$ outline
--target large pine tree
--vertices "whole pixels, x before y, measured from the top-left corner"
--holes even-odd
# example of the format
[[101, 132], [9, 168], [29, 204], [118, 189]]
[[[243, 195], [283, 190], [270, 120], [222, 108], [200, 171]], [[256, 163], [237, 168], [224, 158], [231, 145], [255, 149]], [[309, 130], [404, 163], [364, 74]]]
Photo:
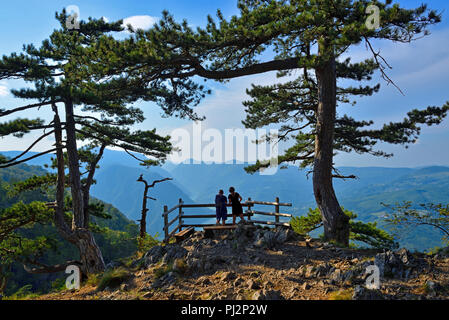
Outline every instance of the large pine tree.
[[[192, 29], [186, 20], [179, 24], [169, 13], [165, 12], [159, 24], [147, 31], [137, 31], [133, 38], [122, 43], [124, 50], [133, 53], [124, 55], [113, 62], [131, 74], [151, 84], [156, 79], [161, 83], [199, 77], [220, 81], [277, 70], [281, 76], [301, 74], [296, 80], [267, 87], [254, 86], [249, 92], [253, 99], [245, 103], [248, 116], [244, 123], [248, 128], [256, 128], [275, 123], [283, 123], [281, 138], [286, 138], [293, 132], [297, 143], [279, 158], [280, 162], [301, 161], [301, 166], [313, 166], [313, 184], [316, 201], [323, 217], [325, 239], [348, 245], [349, 231], [349, 220], [340, 207], [333, 188], [333, 178], [346, 178], [333, 171], [333, 158], [336, 151], [368, 153], [378, 156], [390, 156], [384, 152], [373, 149], [377, 142], [404, 144], [414, 143], [420, 132], [420, 125], [439, 124], [447, 114], [449, 105], [411, 111], [403, 122], [387, 124], [380, 130], [369, 129], [373, 121], [358, 121], [346, 115], [337, 116], [337, 104], [349, 102], [351, 97], [371, 95], [379, 90], [379, 86], [337, 87], [337, 79], [347, 79], [361, 81], [370, 80], [377, 70], [388, 83], [395, 85], [387, 74], [388, 64], [374, 47], [373, 40], [379, 39], [408, 43], [428, 34], [428, 27], [439, 22], [442, 18], [436, 11], [428, 10], [426, 4], [410, 10], [388, 1], [352, 0], [238, 0], [240, 14], [227, 19], [218, 11], [218, 21], [209, 16], [206, 28]], [[364, 42], [373, 55], [371, 59], [356, 63], [341, 58], [350, 48]], [[378, 28], [370, 28], [368, 8], [372, 4], [379, 8], [380, 24]], [[264, 165], [260, 163], [247, 169], [253, 171]]]
[[[33, 45], [26, 45], [22, 53], [5, 56], [0, 60], [0, 79], [22, 79], [32, 85], [20, 90], [12, 90], [13, 95], [18, 98], [32, 100], [30, 104], [20, 107], [0, 109], [0, 117], [12, 117], [23, 112], [35, 115], [40, 108], [47, 108], [53, 112], [53, 118], [50, 122], [40, 119], [18, 118], [0, 123], [0, 137], [11, 135], [19, 137], [29, 133], [42, 133], [23, 153], [12, 159], [0, 158], [0, 168], [10, 167], [49, 153], [56, 155], [56, 205], [53, 220], [62, 237], [77, 247], [80, 253], [82, 270], [85, 274], [96, 273], [104, 271], [104, 263], [102, 255], [89, 228], [89, 200], [90, 188], [94, 181], [95, 170], [107, 146], [122, 148], [145, 165], [153, 165], [163, 161], [171, 150], [170, 137], [159, 136], [155, 129], [146, 131], [132, 130], [132, 125], [144, 121], [143, 111], [129, 105], [140, 99], [147, 101], [163, 101], [165, 93], [159, 88], [149, 88], [141, 83], [140, 79], [127, 77], [118, 68], [112, 73], [100, 67], [98, 61], [106, 61], [110, 52], [103, 44], [113, 40], [113, 33], [123, 31], [122, 21], [108, 23], [101, 19], [91, 19], [80, 22], [79, 29], [68, 29], [66, 23], [69, 15], [64, 11], [56, 16], [62, 28], [54, 31], [38, 48]], [[184, 98], [188, 99], [190, 95], [185, 95], [176, 100], [176, 106], [170, 107], [167, 102], [166, 113], [195, 118], [195, 114], [183, 102]], [[54, 147], [32, 156], [27, 155], [43, 139], [52, 136], [55, 141]], [[65, 209], [68, 205], [63, 193], [68, 185], [70, 189], [72, 217], [71, 224], [65, 220]], [[147, 155], [149, 159], [139, 159], [133, 152]], [[78, 147], [80, 142], [84, 144], [83, 148]], [[82, 161], [88, 165], [82, 166]], [[199, 91], [193, 90], [194, 95]]]

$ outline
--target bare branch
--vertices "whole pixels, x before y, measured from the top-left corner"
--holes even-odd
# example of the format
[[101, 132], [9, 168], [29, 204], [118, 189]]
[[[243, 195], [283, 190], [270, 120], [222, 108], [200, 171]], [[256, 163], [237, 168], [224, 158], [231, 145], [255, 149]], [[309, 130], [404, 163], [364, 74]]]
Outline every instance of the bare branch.
[[7, 162], [3, 164], [0, 164], [0, 168], [6, 168], [14, 166], [19, 164], [24, 163], [35, 158], [37, 158], [43, 155], [57, 151], [57, 149], [50, 149], [52, 150], [45, 151], [25, 159], [15, 162], [11, 163]]

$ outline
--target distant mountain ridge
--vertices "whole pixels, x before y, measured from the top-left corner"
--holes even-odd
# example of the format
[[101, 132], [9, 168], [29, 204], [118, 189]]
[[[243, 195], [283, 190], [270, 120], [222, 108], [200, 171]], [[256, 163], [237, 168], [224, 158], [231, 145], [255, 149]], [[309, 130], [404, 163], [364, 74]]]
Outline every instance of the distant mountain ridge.
[[[298, 216], [306, 213], [309, 207], [316, 207], [313, 193], [311, 177], [307, 178], [307, 171], [291, 166], [284, 169], [279, 169], [274, 176], [248, 175], [244, 170], [245, 164], [174, 164], [169, 162], [161, 167], [153, 167], [149, 169], [139, 166], [138, 162], [123, 152], [107, 150], [102, 160], [96, 177], [97, 183], [92, 189], [92, 195], [115, 206], [130, 219], [136, 220], [140, 217], [143, 188], [143, 184], [136, 181], [141, 173], [149, 181], [169, 177], [175, 180], [158, 185], [150, 191], [150, 196], [157, 198], [157, 202], [151, 201], [149, 205], [148, 231], [152, 234], [162, 233], [162, 215], [164, 205], [172, 207], [178, 203], [178, 199], [182, 198], [185, 203], [211, 203], [219, 189], [227, 190], [233, 185], [246, 201], [250, 196], [253, 200], [272, 201], [278, 196], [284, 202], [291, 202], [294, 206], [283, 210]], [[386, 210], [382, 203], [391, 204], [406, 201], [412, 201], [417, 204], [422, 203], [449, 203], [449, 167], [441, 166], [430, 166], [417, 168], [351, 167], [341, 167], [337, 169], [344, 175], [354, 174], [359, 179], [342, 181], [335, 178], [334, 184], [337, 196], [341, 205], [357, 214], [362, 221], [376, 221], [382, 224], [382, 217]], [[405, 237], [401, 244], [410, 249], [423, 250], [441, 245], [440, 234], [433, 229], [422, 228]]]

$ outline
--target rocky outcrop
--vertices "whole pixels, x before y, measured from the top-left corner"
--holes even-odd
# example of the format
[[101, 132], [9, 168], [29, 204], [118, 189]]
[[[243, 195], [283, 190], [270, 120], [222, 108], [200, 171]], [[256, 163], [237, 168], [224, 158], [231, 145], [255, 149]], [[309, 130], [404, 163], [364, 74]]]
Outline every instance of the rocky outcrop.
[[152, 248], [144, 255], [143, 259], [145, 268], [149, 268], [150, 266], [160, 262], [167, 264], [173, 262], [177, 259], [181, 259], [187, 256], [188, 252], [186, 249], [179, 245], [168, 245], [166, 246], [156, 246]]
[[352, 297], [353, 300], [386, 300], [387, 297], [379, 290], [371, 290], [364, 287], [358, 285], [358, 286], [355, 287], [353, 296]]
[[381, 277], [392, 278], [404, 278], [406, 279], [410, 277], [413, 269], [417, 267], [416, 261], [410, 253], [406, 249], [402, 249], [395, 252], [389, 251], [382, 253], [376, 255], [374, 263], [379, 269]]

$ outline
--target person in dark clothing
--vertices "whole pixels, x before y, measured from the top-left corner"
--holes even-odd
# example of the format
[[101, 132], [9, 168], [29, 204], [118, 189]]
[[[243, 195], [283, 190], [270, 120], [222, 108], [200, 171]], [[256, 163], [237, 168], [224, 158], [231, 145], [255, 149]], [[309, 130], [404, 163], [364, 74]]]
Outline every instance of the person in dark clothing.
[[238, 215], [241, 219], [241, 221], [245, 221], [243, 214], [243, 208], [241, 204], [241, 202], [243, 199], [240, 195], [239, 193], [235, 192], [235, 189], [236, 188], [232, 187], [229, 189], [230, 195], [228, 196], [229, 202], [232, 206], [233, 224], [234, 226], [236, 222], [236, 218]]
[[220, 190], [215, 199], [216, 208], [216, 212], [217, 224], [218, 226], [220, 223], [221, 220], [223, 225], [227, 224], [226, 223], [227, 217], [227, 199], [225, 195], [224, 197], [224, 191]]

